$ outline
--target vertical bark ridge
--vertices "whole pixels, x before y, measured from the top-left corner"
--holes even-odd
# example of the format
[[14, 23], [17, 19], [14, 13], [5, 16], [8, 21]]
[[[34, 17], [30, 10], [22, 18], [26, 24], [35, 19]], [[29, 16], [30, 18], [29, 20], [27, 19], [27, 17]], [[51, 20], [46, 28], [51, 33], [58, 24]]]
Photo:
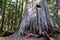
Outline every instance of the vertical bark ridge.
[[[28, 30], [32, 30], [33, 33], [36, 33], [37, 30], [38, 34], [43, 34], [45, 32], [49, 33], [47, 32], [51, 30], [53, 30], [54, 26], [53, 22], [51, 18], [49, 10], [48, 11], [47, 1], [45, 0], [28, 0], [27, 6], [26, 9], [27, 9], [24, 16], [19, 29], [17, 33], [14, 35], [17, 36], [24, 35], [25, 30], [28, 28], [31, 28]], [[38, 5], [37, 7], [35, 6]], [[33, 1], [33, 3], [31, 2]], [[49, 29], [50, 27], [50, 30]]]

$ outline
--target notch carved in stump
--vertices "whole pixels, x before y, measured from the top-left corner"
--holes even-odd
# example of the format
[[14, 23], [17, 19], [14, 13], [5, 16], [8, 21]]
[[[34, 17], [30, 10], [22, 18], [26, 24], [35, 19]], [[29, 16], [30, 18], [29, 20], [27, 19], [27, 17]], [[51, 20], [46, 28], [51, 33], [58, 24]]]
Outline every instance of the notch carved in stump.
[[41, 5], [37, 4], [36, 6], [37, 8], [41, 8]]

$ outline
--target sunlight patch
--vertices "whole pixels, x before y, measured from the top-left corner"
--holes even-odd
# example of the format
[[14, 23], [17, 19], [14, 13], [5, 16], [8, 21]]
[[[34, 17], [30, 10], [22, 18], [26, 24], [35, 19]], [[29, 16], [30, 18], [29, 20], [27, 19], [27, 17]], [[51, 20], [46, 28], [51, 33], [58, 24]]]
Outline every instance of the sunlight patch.
[[3, 16], [0, 16], [0, 20], [2, 17]]
[[16, 0], [12, 0], [12, 2], [16, 2]]
[[60, 15], [60, 9], [58, 12], [58, 15]]

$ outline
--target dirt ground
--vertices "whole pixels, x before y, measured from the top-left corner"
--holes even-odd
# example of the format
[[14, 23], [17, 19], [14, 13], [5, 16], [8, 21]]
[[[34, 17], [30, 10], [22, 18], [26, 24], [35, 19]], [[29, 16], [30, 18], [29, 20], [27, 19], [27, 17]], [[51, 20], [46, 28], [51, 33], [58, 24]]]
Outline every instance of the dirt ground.
[[[0, 37], [0, 40], [45, 40], [47, 39], [43, 37], [41, 38], [25, 38], [21, 37], [23, 38], [17, 37]], [[54, 40], [56, 39], [51, 38]]]
[[[24, 37], [0, 37], [0, 40], [49, 40], [44, 37], [38, 38], [28, 37], [30, 38]], [[50, 40], [60, 40], [60, 34], [55, 37], [57, 38], [50, 37]]]

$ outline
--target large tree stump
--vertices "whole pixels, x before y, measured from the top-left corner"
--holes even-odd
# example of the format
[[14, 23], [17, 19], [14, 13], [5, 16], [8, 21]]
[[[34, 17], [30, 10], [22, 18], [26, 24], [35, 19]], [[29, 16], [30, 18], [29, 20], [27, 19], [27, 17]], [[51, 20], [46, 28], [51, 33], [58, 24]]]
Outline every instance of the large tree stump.
[[50, 13], [48, 9], [47, 2], [46, 0], [28, 0], [27, 7], [26, 5], [26, 10], [22, 21], [20, 27], [18, 31], [11, 36], [23, 36], [27, 30], [27, 33], [29, 31], [33, 33], [34, 34], [42, 35], [48, 37], [49, 37], [50, 32], [51, 33], [55, 33], [60, 32], [58, 30], [59, 26], [58, 28], [57, 23], [55, 27], [51, 18]]

